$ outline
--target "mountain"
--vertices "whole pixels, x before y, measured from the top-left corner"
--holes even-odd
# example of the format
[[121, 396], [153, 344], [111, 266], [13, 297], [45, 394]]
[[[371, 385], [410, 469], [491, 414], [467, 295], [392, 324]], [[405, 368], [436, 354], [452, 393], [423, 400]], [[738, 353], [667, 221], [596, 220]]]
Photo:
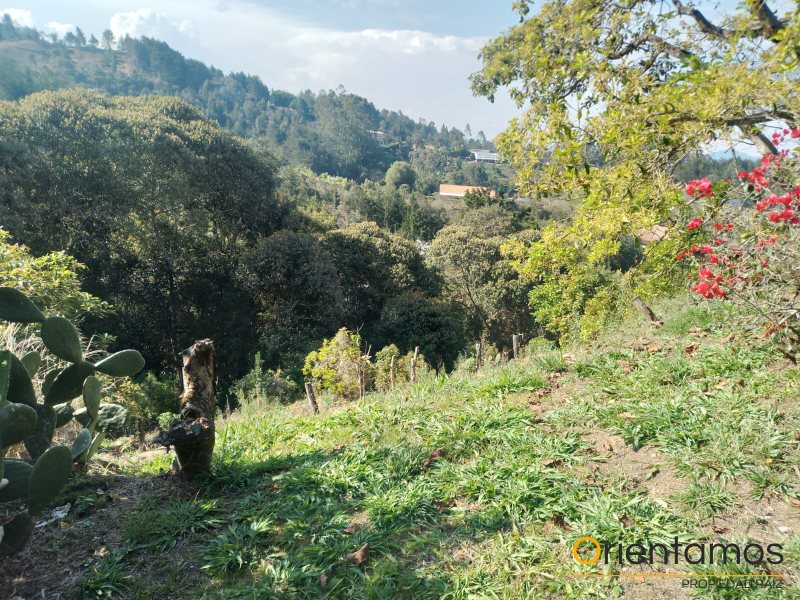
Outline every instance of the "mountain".
[[0, 26], [0, 98], [14, 100], [36, 91], [80, 87], [94, 88], [111, 95], [161, 95], [178, 97], [192, 104], [235, 135], [257, 139], [265, 143], [286, 162], [305, 165], [317, 173], [327, 173], [359, 180], [381, 178], [392, 161], [407, 160], [414, 146], [432, 146], [445, 149], [455, 156], [466, 157], [470, 147], [491, 147], [481, 132], [476, 139], [469, 139], [459, 130], [412, 119], [400, 112], [379, 109], [366, 99], [343, 90], [314, 93], [308, 90], [295, 94], [267, 87], [258, 77], [239, 72], [226, 74], [212, 66], [185, 57], [164, 42], [144, 37], [140, 39], [125, 37], [113, 49], [87, 43], [83, 35], [70, 34], [63, 40], [47, 40], [35, 29], [17, 27], [7, 18]]

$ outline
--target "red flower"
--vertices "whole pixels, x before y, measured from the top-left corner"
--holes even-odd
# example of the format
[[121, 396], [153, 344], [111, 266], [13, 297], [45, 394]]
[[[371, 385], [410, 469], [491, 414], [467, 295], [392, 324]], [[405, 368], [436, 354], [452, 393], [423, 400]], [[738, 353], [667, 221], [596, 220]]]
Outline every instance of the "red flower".
[[702, 226], [703, 222], [703, 219], [698, 217], [698, 218], [693, 219], [685, 226], [689, 230], [694, 230], [698, 229]]
[[713, 191], [712, 182], [706, 178], [701, 178], [703, 179], [694, 180], [687, 183], [685, 190], [688, 195], [692, 197], [700, 196], [709, 197], [713, 195]]

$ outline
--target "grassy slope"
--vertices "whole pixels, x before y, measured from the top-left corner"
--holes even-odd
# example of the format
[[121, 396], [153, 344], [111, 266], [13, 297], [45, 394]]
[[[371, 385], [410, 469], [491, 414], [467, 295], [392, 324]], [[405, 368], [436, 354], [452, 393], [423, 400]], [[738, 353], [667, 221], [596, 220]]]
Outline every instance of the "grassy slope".
[[[235, 415], [219, 427], [214, 480], [188, 488], [170, 480], [152, 478], [170, 465], [166, 455], [132, 468], [115, 483], [131, 493], [111, 492], [116, 501], [95, 512], [78, 487], [72, 497], [89, 505], [85, 517], [58, 531], [37, 533], [40, 551], [26, 558], [46, 563], [73, 554], [71, 590], [82, 598], [105, 592], [140, 598], [267, 598], [271, 597], [408, 598], [584, 598], [685, 598], [676, 579], [578, 579], [570, 553], [571, 543], [583, 535], [627, 540], [704, 536], [784, 543], [787, 572], [794, 575], [794, 589], [730, 592], [726, 597], [794, 598], [800, 573], [800, 509], [790, 501], [798, 496], [800, 374], [767, 350], [748, 348], [705, 309], [683, 310], [674, 304], [660, 309], [673, 315], [659, 332], [633, 322], [589, 349], [564, 354], [542, 345], [522, 361], [471, 375], [434, 379], [386, 395], [374, 394], [358, 404], [330, 408], [318, 417], [304, 416], [304, 405]], [[358, 566], [344, 558], [368, 542], [369, 556]]]

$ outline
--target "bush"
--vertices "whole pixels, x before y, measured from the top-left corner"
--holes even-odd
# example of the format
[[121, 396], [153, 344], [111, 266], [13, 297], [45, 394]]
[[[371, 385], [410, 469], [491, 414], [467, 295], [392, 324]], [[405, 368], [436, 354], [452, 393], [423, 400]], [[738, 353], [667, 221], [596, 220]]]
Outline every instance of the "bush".
[[[796, 364], [800, 337], [800, 314], [797, 301], [798, 285], [800, 276], [800, 158], [785, 154], [764, 156], [759, 167], [738, 173], [739, 184], [725, 181], [712, 184], [708, 179], [693, 180], [685, 187], [688, 195], [704, 203], [703, 214], [686, 223], [687, 248], [678, 254], [677, 260], [691, 262], [695, 267], [691, 290], [703, 298], [729, 301], [739, 307], [737, 313], [744, 316], [743, 328], [762, 337], [773, 338], [780, 343], [781, 351]], [[793, 138], [800, 138], [800, 129], [773, 136], [775, 143], [781, 143], [789, 134]]]
[[402, 385], [410, 380], [411, 357], [409, 355], [403, 356], [398, 348], [395, 344], [390, 344], [377, 353], [374, 370], [374, 378], [375, 388], [380, 391], [385, 391], [390, 390], [394, 386]]
[[319, 350], [310, 353], [306, 358], [303, 373], [317, 381], [322, 389], [330, 391], [337, 397], [349, 400], [361, 397], [369, 387], [371, 371], [371, 365], [367, 356], [362, 355], [361, 348], [361, 337], [357, 334], [342, 327], [332, 339], [325, 340]]
[[137, 428], [141, 432], [145, 429], [151, 429], [157, 427], [159, 415], [163, 413], [175, 413], [179, 411], [179, 400], [180, 392], [177, 383], [174, 379], [160, 379], [150, 372], [140, 382], [136, 383], [130, 380], [120, 380], [114, 385], [110, 394], [114, 401], [128, 409], [136, 422]]
[[260, 353], [255, 354], [253, 368], [244, 376], [235, 382], [230, 389], [239, 405], [249, 402], [255, 402], [260, 405], [266, 402], [275, 401], [282, 403], [289, 402], [297, 395], [298, 387], [296, 382], [282, 375], [280, 370], [275, 371], [268, 369], [264, 369]]

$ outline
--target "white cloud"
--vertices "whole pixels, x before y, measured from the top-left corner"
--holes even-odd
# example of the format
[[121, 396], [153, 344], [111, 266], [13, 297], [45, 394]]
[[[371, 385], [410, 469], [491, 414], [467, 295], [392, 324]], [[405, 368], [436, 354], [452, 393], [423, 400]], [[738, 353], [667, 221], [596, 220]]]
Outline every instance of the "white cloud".
[[33, 15], [29, 10], [14, 8], [5, 8], [0, 10], [0, 15], [8, 14], [12, 20], [18, 25], [26, 27], [33, 27], [34, 25]]
[[173, 21], [165, 14], [149, 9], [139, 9], [139, 10], [115, 13], [110, 19], [109, 27], [118, 39], [127, 35], [134, 37], [147, 36], [170, 42], [185, 35], [194, 36], [194, 27], [190, 20]]
[[58, 34], [59, 36], [63, 36], [67, 33], [75, 30], [75, 25], [71, 24], [54, 21], [49, 21], [46, 25], [47, 29]]

